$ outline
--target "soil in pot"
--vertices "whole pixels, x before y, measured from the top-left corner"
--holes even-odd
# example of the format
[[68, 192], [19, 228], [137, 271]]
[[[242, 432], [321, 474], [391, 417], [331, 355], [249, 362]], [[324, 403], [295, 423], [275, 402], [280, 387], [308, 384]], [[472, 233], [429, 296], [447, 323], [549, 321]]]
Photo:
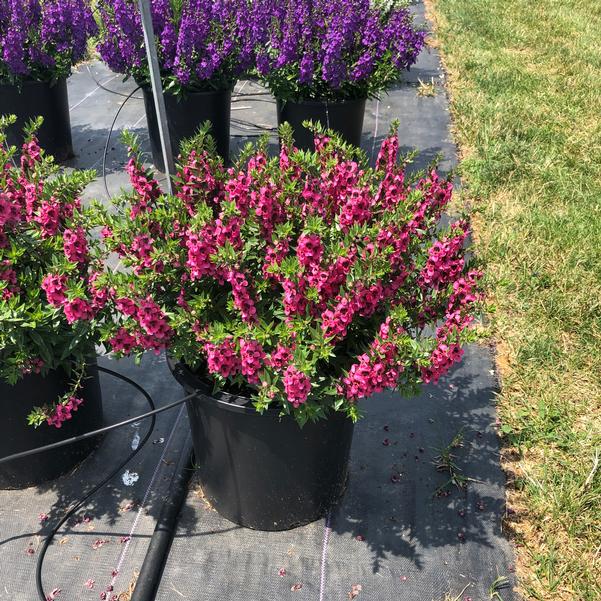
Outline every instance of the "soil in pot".
[[296, 147], [302, 150], [314, 150], [313, 134], [301, 124], [306, 120], [311, 120], [338, 133], [344, 141], [355, 146], [360, 146], [366, 102], [365, 98], [338, 102], [312, 101], [285, 101], [277, 99], [277, 113], [278, 125], [288, 122], [292, 127]]
[[[29, 374], [12, 386], [0, 380], [0, 405], [3, 417], [0, 421], [0, 457], [50, 444], [100, 428], [103, 424], [101, 390], [96, 362], [92, 362], [88, 368], [87, 375], [79, 395], [84, 401], [73, 415], [72, 419], [64, 422], [59, 429], [45, 423], [37, 428], [27, 425], [27, 417], [33, 408], [54, 401], [70, 389], [70, 378], [62, 369], [49, 372], [45, 377], [35, 374]], [[72, 470], [99, 445], [100, 436], [0, 465], [0, 489], [14, 489], [38, 485], [58, 477]]]
[[287, 416], [280, 418], [276, 409], [259, 415], [246, 398], [222, 392], [213, 395], [207, 383], [182, 365], [171, 362], [170, 366], [176, 378], [188, 392], [202, 390], [197, 397], [187, 404], [200, 480], [205, 498], [222, 516], [235, 523], [248, 528], [269, 531], [288, 530], [322, 518], [344, 493], [348, 471], [348, 464], [354, 425], [344, 414], [333, 413], [326, 419], [300, 427], [292, 417]]
[[7, 142], [20, 148], [23, 142], [23, 128], [29, 120], [41, 116], [45, 119], [37, 134], [40, 145], [46, 152], [54, 157], [56, 161], [61, 162], [73, 157], [73, 154], [67, 85], [66, 79], [62, 78], [53, 84], [34, 81], [25, 81], [18, 85], [0, 83], [0, 115], [14, 114], [17, 118], [16, 123], [7, 130]]
[[[173, 156], [177, 158], [182, 141], [195, 135], [204, 122], [211, 121], [211, 134], [215, 140], [218, 154], [228, 163], [229, 159], [231, 105], [231, 89], [224, 90], [201, 92], [189, 92], [184, 96], [180, 97], [169, 94], [164, 95]], [[155, 107], [151, 87], [142, 87], [147, 119], [153, 162], [156, 168], [161, 172], [165, 171]]]

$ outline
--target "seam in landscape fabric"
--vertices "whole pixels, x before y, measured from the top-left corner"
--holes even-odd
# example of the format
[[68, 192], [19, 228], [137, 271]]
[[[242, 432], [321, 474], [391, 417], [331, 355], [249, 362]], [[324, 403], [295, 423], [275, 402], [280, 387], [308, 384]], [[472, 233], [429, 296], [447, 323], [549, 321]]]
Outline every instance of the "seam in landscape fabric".
[[331, 529], [331, 511], [328, 512], [325, 518], [325, 527], [322, 551], [320, 574], [319, 601], [324, 601], [325, 581], [326, 562], [327, 556], [327, 550]]
[[114, 587], [116, 581], [120, 573], [124, 561], [133, 535], [136, 529], [143, 510], [144, 510], [150, 492], [153, 487], [159, 471], [169, 447], [185, 406], [181, 405], [177, 416], [156, 466], [141, 503], [131, 528], [128, 535], [128, 540], [126, 541], [118, 560], [114, 575], [111, 580], [110, 585]]

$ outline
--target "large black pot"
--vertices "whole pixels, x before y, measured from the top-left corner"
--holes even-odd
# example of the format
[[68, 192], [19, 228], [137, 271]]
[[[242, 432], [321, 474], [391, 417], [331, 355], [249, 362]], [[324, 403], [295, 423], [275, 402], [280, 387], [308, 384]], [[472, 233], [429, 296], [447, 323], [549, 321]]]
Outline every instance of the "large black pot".
[[[199, 92], [189, 92], [183, 97], [168, 94], [164, 96], [173, 157], [178, 157], [181, 142], [195, 135], [202, 124], [206, 121], [210, 121], [212, 125], [210, 133], [215, 140], [218, 153], [228, 162], [229, 156], [231, 106], [231, 89], [226, 90]], [[160, 137], [153, 95], [150, 87], [142, 87], [145, 106], [153, 163], [158, 170], [164, 172], [165, 168], [162, 154]]]
[[10, 84], [0, 83], [0, 115], [14, 114], [17, 118], [16, 123], [8, 129], [7, 135], [9, 145], [15, 145], [19, 148], [23, 142], [23, 128], [29, 120], [41, 115], [44, 119], [43, 123], [37, 134], [40, 145], [47, 153], [53, 155], [55, 159], [60, 162], [73, 157], [68, 95], [66, 79], [62, 78], [53, 85], [48, 83], [35, 81], [23, 81], [19, 86]]
[[[13, 386], [0, 380], [0, 407], [2, 418], [0, 422], [0, 457], [39, 447], [66, 439], [102, 427], [103, 423], [101, 394], [97, 367], [94, 361], [88, 368], [82, 389], [78, 394], [84, 401], [73, 415], [72, 419], [65, 422], [58, 429], [45, 423], [37, 428], [27, 425], [27, 417], [33, 408], [54, 401], [69, 390], [70, 378], [63, 370], [50, 371], [45, 377], [34, 374], [27, 375]], [[70, 471], [94, 450], [100, 441], [97, 437], [0, 465], [0, 489], [22, 488], [38, 485]]]
[[206, 382], [199, 378], [183, 365], [170, 362], [170, 366], [176, 378], [187, 392], [201, 391], [187, 406], [192, 431], [196, 460], [203, 492], [209, 502], [222, 516], [235, 523], [249, 528], [268, 531], [288, 530], [314, 521], [325, 515], [330, 507], [338, 501], [345, 490], [353, 431], [353, 422], [340, 413], [334, 413], [328, 419], [313, 423], [309, 422], [301, 429], [295, 420], [288, 416], [280, 418], [276, 410], [258, 414], [246, 398], [233, 396], [223, 392], [212, 395]]
[[318, 122], [339, 134], [344, 141], [355, 146], [360, 146], [363, 127], [366, 99], [359, 99], [336, 102], [314, 101], [285, 101], [277, 99], [277, 117], [279, 125], [287, 121], [292, 126], [296, 148], [303, 150], [314, 150], [314, 135], [301, 124], [306, 120]]

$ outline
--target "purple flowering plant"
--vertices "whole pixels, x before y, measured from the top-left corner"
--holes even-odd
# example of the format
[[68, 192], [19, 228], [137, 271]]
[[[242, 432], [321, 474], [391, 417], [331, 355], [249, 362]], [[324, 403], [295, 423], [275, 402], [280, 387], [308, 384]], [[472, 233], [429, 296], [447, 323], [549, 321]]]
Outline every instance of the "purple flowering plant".
[[97, 28], [88, 0], [0, 0], [0, 83], [17, 83], [24, 80], [45, 81], [51, 82], [68, 76], [73, 66], [86, 56], [88, 39], [97, 32]]
[[394, 3], [373, 3], [368, 0], [256, 0], [258, 6], [256, 10], [261, 32], [257, 37], [256, 62], [258, 74], [277, 98], [284, 100], [310, 100], [333, 101], [373, 97], [393, 84], [414, 64], [425, 43], [425, 32], [416, 28], [408, 7]]
[[95, 173], [87, 171], [60, 172], [50, 156], [46, 156], [34, 137], [41, 120], [27, 127], [27, 136], [19, 155], [14, 147], [7, 149], [4, 129], [15, 121], [15, 117], [0, 117], [0, 377], [11, 384], [32, 373], [45, 375], [51, 370], [62, 369], [72, 376], [73, 383], [69, 392], [54, 404], [37, 408], [30, 416], [30, 424], [39, 425], [44, 422], [59, 427], [81, 403], [77, 393], [85, 371], [84, 367], [99, 337], [97, 314], [105, 303], [104, 293], [95, 286], [95, 270], [89, 247], [90, 242], [85, 211], [80, 204], [80, 195], [87, 184], [93, 180]]
[[[160, 68], [165, 91], [176, 94], [192, 91], [220, 90], [232, 87], [239, 77], [253, 67], [255, 30], [252, 7], [249, 0], [152, 0], [151, 7]], [[137, 0], [98, 0], [100, 20], [100, 37], [97, 49], [104, 62], [114, 71], [131, 77], [140, 85], [148, 85], [150, 81], [144, 45], [142, 25]]]
[[362, 152], [345, 145], [338, 137], [315, 127], [315, 152], [304, 152], [293, 149], [291, 128], [285, 123], [280, 130], [282, 143], [279, 157], [268, 158], [266, 140], [247, 147], [233, 167], [227, 168], [215, 153], [207, 129], [183, 146], [173, 197], [163, 193], [152, 172], [142, 166], [134, 136], [126, 136], [131, 158], [127, 166], [133, 189], [114, 199], [114, 207], [95, 206], [95, 225], [102, 228], [105, 257], [120, 256], [120, 269], [107, 267], [97, 284], [106, 289], [114, 310], [102, 333], [105, 346], [119, 355], [166, 351], [219, 388], [248, 396], [258, 411], [270, 408], [292, 415], [301, 423], [325, 417], [331, 411], [342, 411], [354, 420], [360, 416], [357, 401], [385, 389], [410, 391], [445, 374], [462, 356], [462, 344], [474, 338], [473, 323], [481, 300], [480, 273], [466, 256], [469, 223], [461, 218], [441, 229], [440, 218], [452, 195], [452, 181], [433, 170], [410, 177], [399, 159], [396, 129], [385, 139], [373, 169]]

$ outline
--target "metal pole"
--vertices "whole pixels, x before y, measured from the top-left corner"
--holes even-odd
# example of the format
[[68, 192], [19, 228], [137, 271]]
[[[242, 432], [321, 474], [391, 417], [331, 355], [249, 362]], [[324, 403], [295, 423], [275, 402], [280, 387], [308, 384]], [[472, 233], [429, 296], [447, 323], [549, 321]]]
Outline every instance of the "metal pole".
[[150, 74], [152, 90], [160, 137], [161, 145], [164, 161], [167, 179], [167, 189], [169, 194], [173, 194], [172, 187], [172, 177], [175, 173], [175, 166], [167, 120], [165, 104], [156, 48], [154, 30], [152, 21], [151, 6], [150, 0], [138, 0], [140, 10], [147, 56]]

